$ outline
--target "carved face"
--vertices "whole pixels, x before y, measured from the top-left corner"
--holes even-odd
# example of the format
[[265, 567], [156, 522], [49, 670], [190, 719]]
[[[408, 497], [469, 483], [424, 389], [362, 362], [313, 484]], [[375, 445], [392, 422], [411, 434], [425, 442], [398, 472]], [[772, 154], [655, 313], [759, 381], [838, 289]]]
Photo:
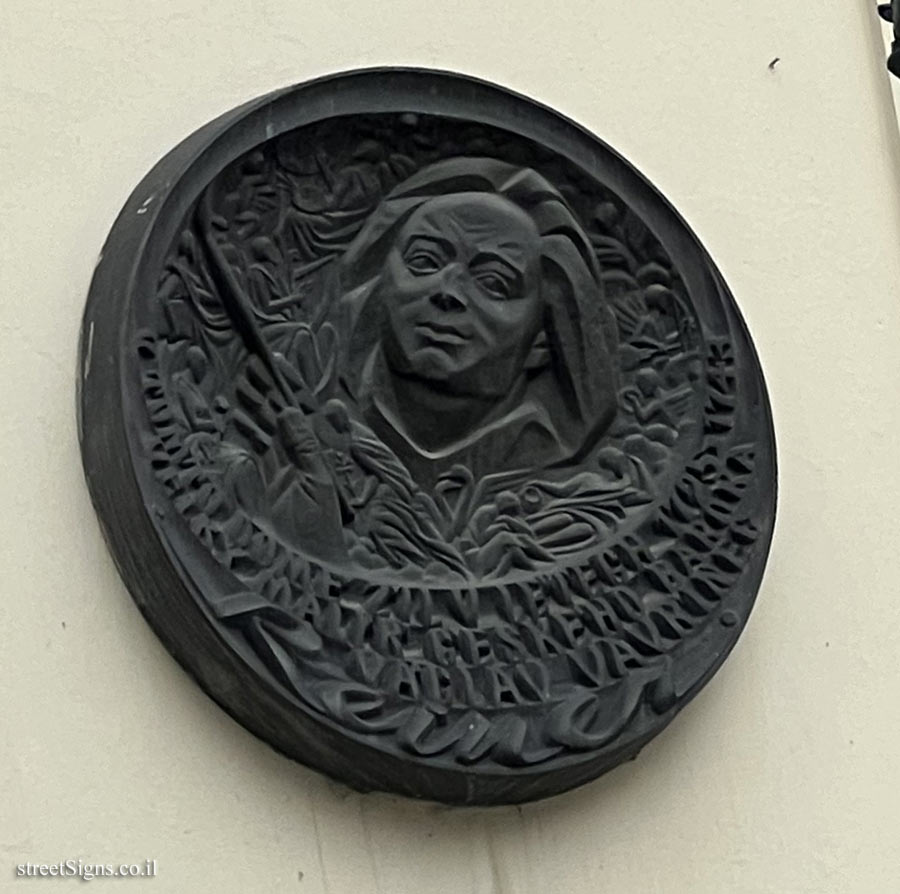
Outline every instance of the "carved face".
[[385, 314], [384, 346], [388, 365], [399, 373], [416, 376], [449, 393], [483, 396], [504, 395], [528, 362], [529, 352], [541, 330], [540, 239], [532, 219], [522, 210], [500, 195], [464, 193], [432, 199], [420, 206], [401, 227], [389, 254], [380, 290]]

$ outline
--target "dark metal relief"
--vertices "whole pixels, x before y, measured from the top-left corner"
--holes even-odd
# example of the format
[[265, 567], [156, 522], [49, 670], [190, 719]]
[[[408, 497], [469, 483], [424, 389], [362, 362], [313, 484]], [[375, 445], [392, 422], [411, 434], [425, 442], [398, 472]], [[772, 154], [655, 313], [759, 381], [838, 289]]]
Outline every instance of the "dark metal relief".
[[[774, 516], [774, 457], [768, 405], [755, 356], [730, 294], [694, 237], [646, 181], [603, 144], [542, 108], [481, 83], [437, 73], [391, 70], [347, 75], [283, 92], [216, 122], [173, 152], [136, 192], [113, 233], [92, 290], [83, 335], [82, 425], [87, 479], [127, 584], [167, 646], [232, 714], [281, 750], [362, 788], [384, 788], [453, 802], [519, 801], [568, 789], [631, 756], [672, 718], [723, 660], [746, 619], [762, 572]], [[122, 461], [135, 469], [126, 493], [108, 468]], [[109, 413], [122, 417], [116, 436], [92, 434]], [[106, 284], [133, 271], [127, 303]], [[331, 114], [315, 113], [331, 90]]]

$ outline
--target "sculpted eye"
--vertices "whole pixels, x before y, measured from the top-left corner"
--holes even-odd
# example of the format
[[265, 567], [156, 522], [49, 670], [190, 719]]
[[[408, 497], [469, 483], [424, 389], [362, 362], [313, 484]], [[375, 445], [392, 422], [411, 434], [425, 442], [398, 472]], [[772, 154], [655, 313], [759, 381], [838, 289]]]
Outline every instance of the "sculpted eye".
[[444, 265], [444, 260], [434, 253], [422, 250], [416, 250], [405, 257], [405, 262], [408, 269], [415, 275], [421, 276], [435, 273], [442, 269]]
[[505, 276], [494, 271], [484, 271], [477, 274], [477, 280], [480, 286], [493, 298], [500, 300], [509, 300], [515, 297], [515, 283]]
[[522, 273], [503, 258], [493, 253], [487, 252], [482, 252], [473, 259], [470, 269], [474, 278], [483, 292], [492, 299], [498, 301], [506, 301], [522, 297], [523, 281]]
[[436, 273], [443, 269], [452, 257], [453, 253], [452, 247], [440, 239], [423, 235], [417, 235], [410, 239], [403, 252], [403, 261], [409, 272], [416, 276], [424, 276]]
[[504, 299], [509, 297], [509, 290], [508, 283], [501, 277], [495, 274], [483, 274], [478, 277], [479, 282], [485, 290], [493, 295]]

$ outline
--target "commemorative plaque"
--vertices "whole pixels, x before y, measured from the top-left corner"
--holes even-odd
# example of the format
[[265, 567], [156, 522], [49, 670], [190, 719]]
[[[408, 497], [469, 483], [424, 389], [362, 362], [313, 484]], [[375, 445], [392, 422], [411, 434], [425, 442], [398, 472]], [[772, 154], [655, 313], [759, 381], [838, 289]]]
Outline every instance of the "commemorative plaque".
[[138, 186], [113, 227], [91, 286], [82, 332], [78, 421], [87, 481], [108, 542], [129, 590], [167, 649], [232, 716], [281, 752], [355, 786], [456, 803], [510, 803], [542, 797], [576, 786], [634, 756], [696, 694], [725, 658], [745, 624], [762, 576], [774, 520], [775, 462], [771, 417], [760, 368], [739, 311], [720, 274], [687, 225], [649, 182], [602, 141], [547, 108], [484, 82], [442, 72], [382, 68], [333, 76], [259, 98], [204, 126], [169, 153]]

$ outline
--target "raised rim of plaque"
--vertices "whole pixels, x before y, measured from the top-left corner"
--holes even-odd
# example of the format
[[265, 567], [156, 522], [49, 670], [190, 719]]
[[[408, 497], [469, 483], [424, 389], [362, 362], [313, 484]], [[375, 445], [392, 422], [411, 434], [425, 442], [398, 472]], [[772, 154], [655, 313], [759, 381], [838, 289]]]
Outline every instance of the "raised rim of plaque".
[[[91, 283], [79, 345], [78, 426], [86, 481], [106, 539], [130, 595], [168, 651], [233, 718], [276, 750], [363, 791], [378, 790], [455, 804], [518, 803], [569, 790], [634, 757], [705, 686], [735, 645], [753, 606], [769, 552], [776, 508], [776, 458], [772, 415], [758, 358], [737, 305], [714, 263], [682, 217], [647, 179], [601, 139], [544, 105], [485, 81], [446, 71], [387, 67], [336, 73], [253, 99], [202, 126], [162, 158], [134, 190], [112, 227]], [[198, 456], [209, 456], [230, 403], [223, 398], [197, 410], [210, 359], [154, 340], [151, 321], [176, 249], [218, 268], [210, 291], [232, 289], [223, 231], [240, 233], [241, 217], [224, 221], [209, 196], [241, 166], [262, 177], [256, 157], [274, 157], [290, 177], [324, 177], [321, 158], [346, 136], [353, 144], [354, 183], [374, 182], [381, 193], [367, 213], [389, 221], [444, 189], [481, 190], [540, 220], [540, 236], [571, 281], [604, 296], [604, 310], [574, 303], [554, 320], [551, 336], [574, 350], [581, 375], [616, 383], [612, 398], [575, 384], [558, 398], [576, 407], [566, 419], [550, 397], [539, 409], [557, 442], [571, 440], [546, 463], [551, 472], [528, 488], [512, 475], [487, 508], [472, 509], [483, 496], [465, 467], [412, 470], [417, 482], [446, 494], [453, 556], [419, 531], [420, 575], [380, 557], [374, 521], [347, 535], [355, 565], [321, 552], [294, 559], [276, 528], [246, 526], [240, 536], [273, 551], [253, 569], [282, 560], [289, 583], [238, 572], [221, 559], [213, 514], [184, 509], [208, 483], [197, 477], [197, 461], [170, 470], [175, 451], [162, 419], [160, 375], [177, 379], [188, 418], [207, 413], [192, 443]], [[354, 234], [341, 257], [362, 258], [388, 228], [338, 208]], [[263, 379], [286, 394], [309, 383], [284, 384], [280, 353], [239, 386], [265, 403]], [[332, 399], [320, 413], [329, 416], [328, 449], [344, 449], [353, 435], [342, 402]], [[320, 228], [306, 193], [302, 224], [316, 245], [339, 239], [333, 219]], [[618, 334], [594, 345], [571, 321], [580, 312]], [[262, 339], [254, 322], [232, 315], [227, 324], [240, 335], [249, 358]], [[568, 479], [556, 473], [560, 457], [583, 463]], [[535, 369], [553, 350], [534, 335]], [[270, 248], [247, 241], [263, 272]], [[163, 351], [183, 359], [184, 371], [168, 373]], [[544, 538], [531, 550], [515, 539], [525, 530]], [[323, 140], [322, 153], [299, 157], [306, 140]], [[243, 410], [240, 431], [265, 440]], [[433, 346], [461, 339], [438, 330]], [[508, 288], [488, 270], [487, 287]], [[312, 344], [305, 333], [284, 350]], [[328, 267], [330, 254], [304, 269]], [[576, 413], [594, 414], [576, 426]]]

